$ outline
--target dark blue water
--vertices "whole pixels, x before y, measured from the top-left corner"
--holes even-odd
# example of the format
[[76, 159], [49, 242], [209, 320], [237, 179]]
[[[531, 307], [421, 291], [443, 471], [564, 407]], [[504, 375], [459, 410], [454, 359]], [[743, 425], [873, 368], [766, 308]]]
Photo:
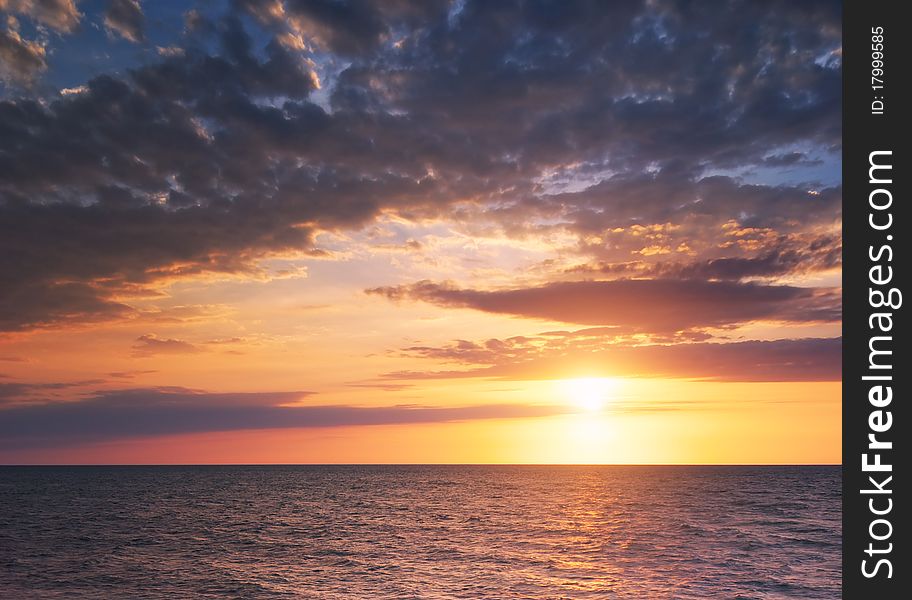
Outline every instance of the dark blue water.
[[224, 467], [0, 467], [0, 598], [623, 598], [836, 598], [840, 596], [841, 481], [838, 467], [362, 466]]

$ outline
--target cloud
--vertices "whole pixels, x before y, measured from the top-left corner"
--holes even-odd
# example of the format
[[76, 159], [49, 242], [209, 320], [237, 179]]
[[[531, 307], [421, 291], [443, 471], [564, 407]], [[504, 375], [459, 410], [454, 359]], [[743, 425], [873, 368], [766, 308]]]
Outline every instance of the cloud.
[[164, 57], [171, 57], [182, 56], [186, 51], [182, 48], [174, 46], [157, 46], [156, 49], [157, 54]]
[[407, 405], [368, 407], [337, 405], [291, 405], [308, 396], [308, 392], [242, 393], [209, 393], [179, 388], [149, 388], [102, 392], [82, 401], [37, 404], [0, 409], [0, 448], [55, 447], [138, 437], [240, 430], [286, 428], [316, 428], [448, 422], [472, 420], [539, 417], [567, 413], [567, 407], [500, 404], [454, 407], [442, 407]]
[[133, 379], [140, 376], [159, 372], [155, 370], [135, 370], [131, 371], [121, 371], [111, 372], [106, 375], [113, 379], [121, 380], [126, 379]]
[[145, 18], [139, 0], [111, 0], [104, 16], [104, 25], [108, 31], [134, 43], [138, 43], [144, 40], [144, 28]]
[[347, 58], [365, 57], [378, 51], [394, 32], [429, 25], [446, 17], [450, 3], [443, 0], [429, 0], [425, 2], [382, 2], [359, 0], [238, 0], [234, 3], [243, 11], [251, 15], [264, 24], [271, 26], [289, 41], [295, 40], [294, 45], [303, 44], [312, 45]]
[[[491, 156], [495, 148], [511, 147], [511, 163], [520, 173], [534, 164], [544, 165], [558, 153], [568, 159], [553, 164], [604, 165], [635, 171], [654, 163], [692, 170], [703, 161], [726, 166], [758, 160], [789, 140], [810, 139], [827, 145], [839, 143], [839, 71], [814, 64], [822, 49], [839, 45], [838, 3], [816, 3], [802, 10], [780, 5], [775, 10], [746, 2], [717, 3], [711, 8], [686, 7], [672, 2], [643, 3], [631, 2], [613, 3], [609, 11], [600, 3], [579, 3], [571, 7], [532, 2], [499, 3], [465, 2], [457, 15], [446, 14], [402, 34], [395, 52], [384, 53], [384, 60], [355, 65], [344, 73], [333, 95], [337, 106], [391, 108], [428, 119], [441, 116], [473, 140], [480, 156]], [[395, 85], [375, 85], [395, 75]], [[786, 41], [779, 31], [796, 32]], [[373, 36], [365, 34], [358, 39], [368, 43]]]
[[[109, 298], [119, 292], [122, 297], [150, 282], [208, 272], [251, 272], [253, 259], [274, 251], [302, 252], [312, 247], [309, 228], [298, 225], [312, 218], [307, 203], [282, 211], [280, 199], [260, 199], [245, 177], [247, 157], [235, 156], [236, 164], [218, 164], [219, 151], [184, 104], [220, 104], [219, 98], [234, 97], [232, 110], [262, 112], [252, 103], [254, 98], [281, 95], [306, 96], [313, 84], [290, 57], [277, 49], [261, 63], [246, 55], [235, 24], [225, 25], [225, 44], [235, 47], [235, 61], [176, 58], [135, 73], [133, 85], [105, 76], [90, 81], [85, 92], [59, 99], [46, 108], [33, 101], [0, 101], [0, 129], [4, 130], [0, 160], [0, 249], [12, 259], [0, 270], [4, 330], [30, 328], [64, 320], [91, 320], [104, 314], [119, 315], [126, 307]], [[321, 184], [298, 173], [299, 193]], [[281, 128], [281, 110], [264, 108], [263, 116], [270, 115]], [[219, 186], [231, 187], [230, 198], [215, 191]], [[172, 175], [180, 191], [167, 183]]]
[[[763, 261], [762, 240], [726, 238], [721, 226], [734, 219], [741, 228], [811, 238], [838, 227], [841, 188], [814, 184], [815, 196], [803, 185], [750, 184], [722, 174], [758, 168], [792, 168], [806, 159], [837, 162], [841, 136], [841, 75], [839, 61], [818, 62], [841, 44], [839, 2], [761, 4], [735, 1], [704, 7], [665, 2], [577, 3], [566, 5], [537, 2], [317, 2], [240, 0], [220, 19], [196, 13], [176, 48], [148, 62], [91, 78], [76, 93], [45, 98], [30, 94], [0, 101], [0, 253], [11, 258], [0, 270], [5, 331], [120, 318], [130, 311], [130, 298], [179, 279], [212, 274], [254, 275], [266, 256], [314, 253], [314, 231], [357, 230], [383, 214], [455, 220], [469, 231], [491, 221], [516, 238], [555, 228], [577, 235], [585, 263], [655, 262], [690, 247], [693, 262], [730, 258]], [[47, 67], [43, 42], [27, 42], [8, 28], [0, 39], [0, 56], [7, 79], [32, 80]], [[4, 1], [3, 7], [62, 32], [73, 31], [80, 18], [73, 2]], [[634, 232], [670, 221], [681, 228], [649, 241]], [[118, 18], [118, 33], [139, 39], [138, 21]], [[134, 2], [117, 2], [112, 7], [136, 8]], [[74, 310], [63, 307], [78, 292]], [[730, 241], [722, 250], [709, 242]]]
[[768, 156], [763, 159], [763, 164], [776, 167], [802, 165], [813, 165], [822, 164], [819, 159], [809, 159], [806, 154], [801, 152], [785, 152], [787, 153], [775, 154]]
[[396, 392], [411, 388], [413, 384], [403, 383], [395, 383], [380, 381], [369, 381], [367, 382], [357, 382], [347, 383], [346, 385], [350, 387], [363, 388], [388, 392]]
[[[47, 68], [47, 36], [42, 29], [49, 28], [60, 33], [71, 33], [78, 24], [82, 15], [78, 11], [73, 0], [0, 0], [0, 16], [4, 19], [3, 27], [0, 31], [0, 83], [29, 87]], [[31, 40], [21, 37], [19, 18], [25, 18], [34, 22], [38, 30], [38, 38]]]
[[[733, 226], [754, 230], [758, 233], [770, 228], [783, 232], [802, 231], [813, 225], [830, 225], [837, 222], [841, 206], [841, 187], [827, 187], [815, 195], [808, 194], [807, 187], [786, 185], [774, 186], [742, 183], [734, 178], [716, 175], [693, 179], [681, 173], [660, 173], [654, 174], [638, 174], [609, 177], [580, 191], [547, 195], [542, 199], [550, 204], [570, 206], [573, 210], [569, 215], [576, 227], [583, 231], [594, 232], [621, 227], [628, 233], [691, 233], [693, 228], [720, 228], [720, 234], [730, 233]], [[652, 225], [670, 224], [678, 229], [657, 232], [647, 229]]]
[[386, 379], [403, 381], [452, 378], [551, 379], [588, 376], [608, 376], [700, 379], [714, 381], [762, 382], [805, 381], [839, 381], [841, 377], [842, 338], [816, 338], [716, 343], [703, 342], [635, 345], [616, 341], [612, 337], [584, 331], [562, 336], [559, 332], [526, 338], [493, 339], [480, 343], [462, 340], [440, 347], [411, 347], [403, 349], [405, 354], [461, 364], [470, 368], [433, 371], [394, 372], [386, 374]]
[[[643, 277], [720, 280], [771, 279], [835, 269], [841, 266], [842, 247], [841, 238], [838, 234], [815, 235], [809, 239], [805, 236], [773, 235], [771, 239], [763, 240], [741, 255], [685, 261], [641, 261], [613, 262], [606, 260], [594, 261], [576, 265], [567, 269], [567, 273], [598, 273], [623, 277]], [[727, 252], [739, 253], [737, 249], [726, 249]]]
[[30, 392], [34, 391], [35, 387], [36, 386], [18, 382], [0, 382], [0, 406], [15, 401], [20, 400]]
[[43, 25], [62, 33], [72, 32], [79, 23], [82, 15], [78, 12], [74, 0], [0, 0], [0, 11], [27, 17]]
[[151, 334], [139, 336], [132, 347], [132, 355], [135, 357], [149, 357], [162, 354], [180, 354], [197, 353], [203, 350], [195, 345], [185, 341], [176, 339], [163, 339]]
[[29, 382], [0, 382], [0, 406], [27, 405], [52, 401], [60, 401], [67, 400], [81, 396], [79, 390], [88, 386], [95, 386], [105, 382], [99, 379], [90, 379], [82, 381], [33, 383]]
[[[11, 283], [4, 289], [0, 289], [0, 331], [13, 331], [44, 328], [62, 321], [73, 321], [83, 324], [129, 317], [134, 310], [124, 304], [105, 298], [103, 290], [91, 285], [77, 282], [61, 282], [51, 281], [41, 282], [24, 281]], [[0, 281], [2, 281], [3, 267], [0, 267]], [[10, 265], [9, 270], [19, 270], [14, 266]], [[6, 256], [17, 256], [16, 252]], [[1, 223], [0, 230], [6, 229]], [[5, 245], [0, 241], [0, 247]]]
[[460, 289], [452, 285], [423, 281], [410, 285], [366, 289], [367, 294], [382, 296], [395, 301], [422, 301], [449, 308], [467, 308], [491, 313], [580, 324], [619, 326], [638, 332], [667, 333], [697, 328], [724, 327], [755, 321], [834, 322], [840, 319], [840, 295], [833, 290], [719, 281], [662, 279], [644, 280], [623, 280], [555, 282], [536, 287], [495, 290]]
[[0, 31], [0, 82], [8, 82], [18, 84], [29, 84], [37, 77], [39, 73], [47, 68], [45, 47], [40, 42], [23, 39], [15, 28], [8, 26]]

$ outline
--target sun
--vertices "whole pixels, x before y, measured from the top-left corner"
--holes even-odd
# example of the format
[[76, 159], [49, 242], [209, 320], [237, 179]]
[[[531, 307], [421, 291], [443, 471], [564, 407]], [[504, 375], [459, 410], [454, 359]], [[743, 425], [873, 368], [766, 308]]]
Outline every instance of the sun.
[[608, 378], [589, 377], [561, 380], [560, 386], [568, 401], [585, 411], [596, 412], [602, 409], [611, 398], [616, 387], [616, 381]]

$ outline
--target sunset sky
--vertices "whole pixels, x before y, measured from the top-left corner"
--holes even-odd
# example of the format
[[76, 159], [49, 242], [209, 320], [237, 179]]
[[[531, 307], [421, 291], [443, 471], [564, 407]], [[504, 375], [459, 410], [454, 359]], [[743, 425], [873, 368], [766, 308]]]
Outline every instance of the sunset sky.
[[840, 462], [841, 28], [839, 2], [664, 2], [254, 0], [185, 2], [0, 0], [0, 463], [510, 462], [515, 463], [834, 463]]

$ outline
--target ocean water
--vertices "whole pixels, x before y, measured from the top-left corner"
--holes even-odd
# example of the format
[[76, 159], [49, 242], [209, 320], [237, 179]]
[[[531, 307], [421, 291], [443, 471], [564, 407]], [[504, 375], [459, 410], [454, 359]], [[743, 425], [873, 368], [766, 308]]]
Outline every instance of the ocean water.
[[839, 598], [841, 580], [841, 478], [837, 467], [435, 466], [230, 466], [222, 467], [0, 467], [0, 598], [315, 598], [338, 599], [401, 598], [533, 599], [586, 598], [765, 598]]

